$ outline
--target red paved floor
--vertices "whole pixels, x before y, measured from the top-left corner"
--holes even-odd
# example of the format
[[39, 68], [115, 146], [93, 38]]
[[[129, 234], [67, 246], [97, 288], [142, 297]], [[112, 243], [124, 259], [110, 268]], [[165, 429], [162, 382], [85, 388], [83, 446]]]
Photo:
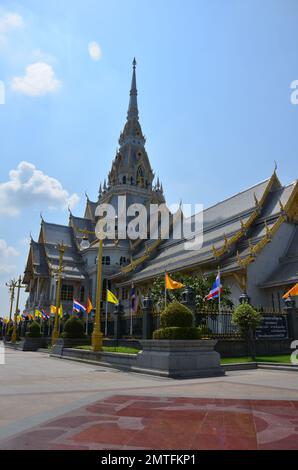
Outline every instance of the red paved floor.
[[298, 401], [243, 400], [227, 399], [181, 398], [168, 398], [129, 396], [113, 396], [109, 398], [78, 409], [26, 432], [0, 442], [0, 449], [161, 449], [294, 449], [298, 449]]

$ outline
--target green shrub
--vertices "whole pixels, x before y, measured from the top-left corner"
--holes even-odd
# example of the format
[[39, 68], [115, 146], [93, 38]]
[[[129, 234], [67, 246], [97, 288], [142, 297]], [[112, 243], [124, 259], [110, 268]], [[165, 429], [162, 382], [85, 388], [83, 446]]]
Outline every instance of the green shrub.
[[196, 340], [201, 338], [200, 330], [196, 327], [166, 327], [161, 329], [154, 331], [153, 336], [154, 339], [167, 340]]
[[191, 340], [200, 339], [201, 335], [199, 329], [193, 326], [193, 315], [191, 310], [177, 301], [174, 301], [167, 306], [161, 315], [161, 329], [157, 330], [153, 333], [153, 338], [163, 340]]
[[257, 312], [249, 303], [245, 303], [237, 306], [232, 315], [232, 322], [240, 327], [241, 335], [244, 337], [248, 337], [250, 330], [254, 331], [260, 323], [262, 318], [259, 312]]
[[170, 327], [192, 327], [193, 323], [193, 315], [190, 309], [178, 302], [174, 301], [167, 306], [164, 310], [161, 315], [161, 325], [163, 328]]
[[28, 331], [26, 334], [27, 337], [36, 338], [40, 337], [42, 336], [40, 330], [40, 326], [38, 322], [34, 321], [29, 325], [28, 330]]
[[206, 337], [211, 335], [212, 334], [212, 330], [206, 325], [201, 325], [198, 327], [199, 333], [200, 331], [201, 336]]
[[9, 326], [6, 332], [6, 336], [7, 338], [11, 338], [11, 337], [13, 333], [13, 326]]
[[64, 327], [64, 331], [61, 336], [64, 338], [72, 338], [77, 339], [85, 337], [84, 324], [77, 316], [71, 316], [65, 323]]

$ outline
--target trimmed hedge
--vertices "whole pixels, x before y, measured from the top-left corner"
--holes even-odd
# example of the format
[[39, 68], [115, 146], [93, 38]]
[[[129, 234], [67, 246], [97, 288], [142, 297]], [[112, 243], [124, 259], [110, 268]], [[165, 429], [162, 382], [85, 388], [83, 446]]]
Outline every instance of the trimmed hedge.
[[35, 321], [34, 321], [29, 325], [28, 330], [29, 330], [26, 334], [27, 337], [37, 338], [42, 336], [40, 330], [40, 324]]
[[167, 306], [161, 315], [161, 324], [162, 328], [153, 332], [153, 339], [166, 340], [193, 340], [200, 339], [201, 335], [199, 329], [193, 326], [193, 322], [194, 318], [191, 310], [177, 301], [174, 301]]
[[212, 334], [212, 330], [206, 325], [202, 325], [197, 328], [199, 329], [201, 336], [209, 337], [207, 336], [210, 336]]
[[77, 316], [71, 316], [65, 323], [64, 327], [64, 331], [61, 336], [64, 338], [71, 338], [76, 339], [83, 338], [85, 337], [84, 324]]
[[167, 327], [154, 331], [153, 335], [153, 339], [168, 340], [196, 340], [201, 338], [201, 335], [199, 329], [195, 327]]
[[193, 323], [193, 315], [191, 310], [177, 301], [174, 301], [167, 306], [161, 315], [161, 324], [162, 328], [171, 327], [192, 327]]

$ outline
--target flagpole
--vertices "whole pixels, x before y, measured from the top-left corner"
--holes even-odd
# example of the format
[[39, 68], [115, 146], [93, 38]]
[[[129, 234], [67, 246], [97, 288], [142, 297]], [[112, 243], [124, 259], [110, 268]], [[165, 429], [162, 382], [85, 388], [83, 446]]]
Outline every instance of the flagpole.
[[132, 338], [133, 330], [133, 316], [132, 299], [132, 290], [133, 288], [134, 301], [134, 305], [135, 307], [136, 297], [134, 288], [134, 284], [132, 283], [131, 287], [130, 304], [130, 335]]
[[221, 309], [221, 282], [220, 271], [220, 267], [218, 267], [219, 284], [219, 295], [218, 300], [219, 300], [218, 304], [219, 312], [220, 315]]
[[88, 335], [88, 313], [86, 309], [86, 335]]
[[108, 320], [107, 322], [108, 318], [108, 302], [106, 298], [106, 302], [105, 317], [105, 337], [107, 337], [107, 332]]
[[165, 309], [167, 305], [167, 296], [166, 281], [166, 270], [165, 272], [165, 289], [164, 293], [165, 297]]

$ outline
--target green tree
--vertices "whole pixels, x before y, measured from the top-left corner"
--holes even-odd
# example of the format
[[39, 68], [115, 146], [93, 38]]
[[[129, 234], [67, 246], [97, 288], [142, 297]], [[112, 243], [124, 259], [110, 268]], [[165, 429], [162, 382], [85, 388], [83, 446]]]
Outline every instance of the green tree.
[[[211, 289], [215, 279], [215, 275], [211, 277], [194, 275], [195, 276], [175, 272], [173, 275], [169, 273], [169, 275], [179, 282], [181, 282], [185, 285], [193, 289], [195, 297], [195, 309], [197, 314], [206, 310], [214, 310], [216, 314], [218, 310], [218, 299], [207, 301], [205, 299]], [[165, 275], [155, 278], [151, 291], [151, 295], [155, 306], [158, 310], [162, 310], [165, 305]], [[226, 308], [233, 309], [233, 304], [230, 298], [231, 293], [229, 288], [223, 287], [223, 291], [221, 295], [221, 305]], [[170, 303], [176, 300], [180, 302], [182, 299], [183, 288], [179, 289], [173, 290], [167, 290], [167, 299]]]
[[232, 323], [233, 323], [239, 326], [242, 337], [247, 340], [249, 353], [253, 359], [255, 356], [254, 340], [256, 327], [261, 323], [262, 317], [260, 313], [254, 309], [249, 303], [244, 303], [237, 306], [233, 312], [232, 317]]

